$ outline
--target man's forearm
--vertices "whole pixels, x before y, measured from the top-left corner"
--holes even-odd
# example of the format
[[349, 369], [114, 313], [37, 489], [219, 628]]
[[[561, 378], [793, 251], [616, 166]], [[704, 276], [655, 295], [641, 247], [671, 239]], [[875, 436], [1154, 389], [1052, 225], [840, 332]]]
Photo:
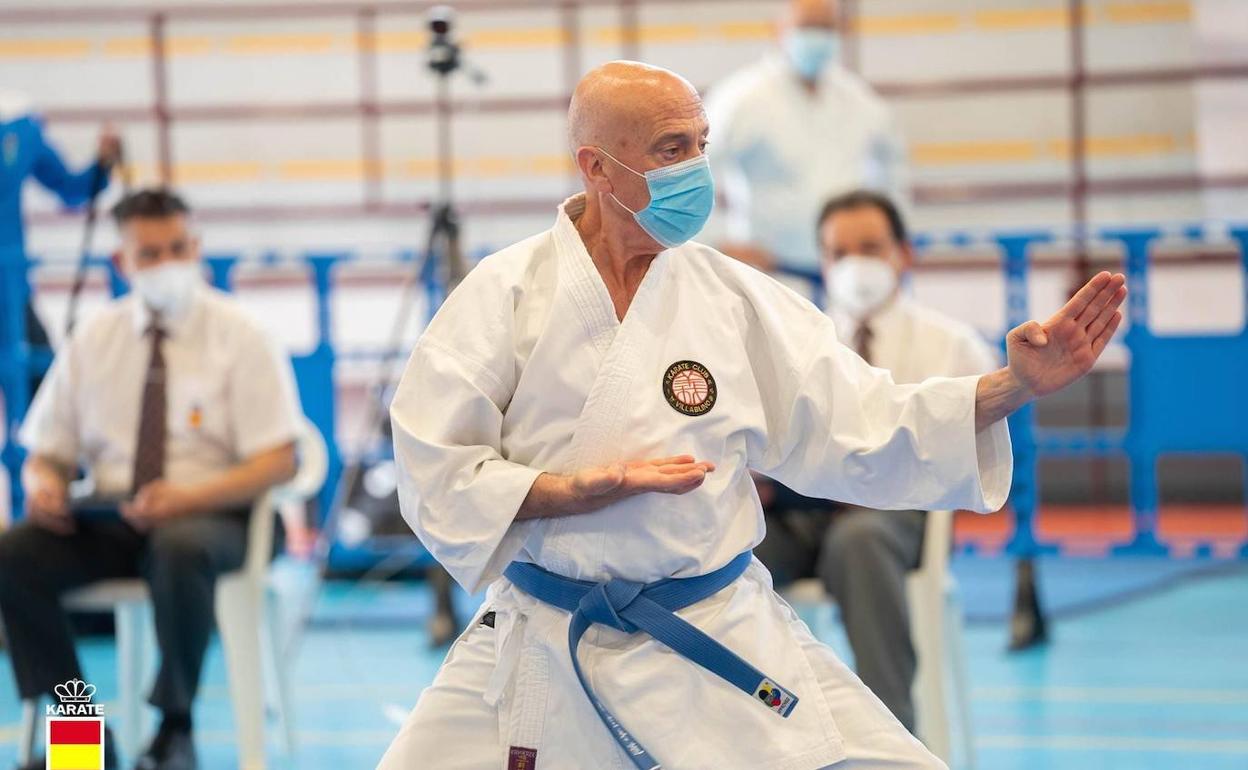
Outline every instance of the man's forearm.
[[193, 485], [193, 492], [198, 503], [196, 507], [201, 511], [212, 511], [244, 505], [256, 499], [268, 489], [289, 480], [294, 476], [296, 465], [294, 445], [288, 444], [281, 447], [256, 454], [224, 472], [203, 482]]
[[571, 509], [570, 502], [573, 496], [570, 491], [570, 479], [566, 476], [544, 472], [537, 477], [515, 517], [516, 521], [538, 518], [546, 518], [570, 515], [579, 512]]
[[1008, 367], [983, 376], [979, 379], [976, 391], [975, 412], [976, 433], [1007, 417], [1035, 398], [1028, 389], [1014, 377]]

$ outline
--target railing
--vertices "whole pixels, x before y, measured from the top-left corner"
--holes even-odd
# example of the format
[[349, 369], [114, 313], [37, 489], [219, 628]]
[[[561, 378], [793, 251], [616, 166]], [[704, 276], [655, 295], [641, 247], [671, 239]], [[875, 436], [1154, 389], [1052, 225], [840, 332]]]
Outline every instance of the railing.
[[[1248, 315], [1248, 227], [1212, 228], [1197, 226], [1173, 228], [1104, 229], [1088, 234], [1092, 240], [1121, 244], [1130, 291], [1129, 328], [1121, 340], [1129, 352], [1130, 419], [1125, 429], [1088, 428], [1058, 429], [1037, 427], [1033, 408], [1027, 407], [1010, 419], [1015, 457], [1015, 479], [1010, 501], [1016, 524], [1007, 549], [1015, 555], [1054, 552], [1060, 547], [1039, 537], [1036, 528], [1038, 461], [1045, 457], [1126, 457], [1131, 469], [1130, 502], [1135, 524], [1134, 536], [1115, 550], [1125, 553], [1248, 557], [1248, 539], [1166, 543], [1157, 534], [1159, 503], [1156, 472], [1158, 459], [1169, 452], [1232, 454], [1248, 459], [1248, 322], [1235, 333], [1220, 335], [1157, 335], [1148, 325], [1150, 248], [1163, 237], [1180, 237], [1194, 244], [1231, 240], [1237, 247]], [[329, 509], [342, 462], [334, 428], [337, 403], [333, 372], [343, 356], [333, 341], [333, 300], [336, 268], [356, 261], [350, 254], [307, 254], [291, 260], [255, 260], [260, 266], [302, 266], [315, 298], [316, 341], [311, 351], [293, 358], [305, 411], [326, 437], [332, 460], [331, 481], [319, 498], [322, 517]], [[22, 455], [9, 439], [22, 418], [29, 395], [25, 383], [49, 360], [24, 344], [24, 302], [29, 290], [27, 271], [35, 264], [11, 255], [0, 261], [0, 379], [8, 408], [9, 429], [2, 454], [14, 480]], [[1035, 248], [1071, 234], [1049, 232], [959, 233], [917, 237], [921, 253], [940, 243], [999, 250], [1006, 284], [1006, 316], [1010, 327], [1030, 318], [1027, 289]], [[341, 566], [366, 564], [397, 547], [393, 542], [336, 546], [333, 555]], [[234, 269], [245, 261], [237, 257], [219, 256], [207, 259], [213, 284], [230, 291]], [[109, 260], [98, 259], [92, 268], [106, 272], [112, 294], [120, 294], [126, 286]], [[433, 297], [440, 296], [431, 271], [425, 271], [423, 288]], [[395, 264], [413, 265], [413, 254], [403, 251], [394, 255]], [[14, 484], [15, 511], [20, 504], [20, 485]], [[381, 351], [369, 355], [392, 356], [406, 351]], [[366, 447], [365, 454], [388, 450]], [[400, 547], [418, 548], [412, 539]]]

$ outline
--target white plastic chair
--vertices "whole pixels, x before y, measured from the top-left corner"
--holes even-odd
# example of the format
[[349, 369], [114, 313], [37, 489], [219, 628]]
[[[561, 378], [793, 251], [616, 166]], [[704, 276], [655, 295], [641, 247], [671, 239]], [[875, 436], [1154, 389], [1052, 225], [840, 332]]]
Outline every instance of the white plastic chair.
[[[949, 570], [954, 515], [951, 510], [931, 511], [926, 517], [923, 551], [920, 567], [908, 574], [906, 587], [913, 645], [917, 655], [917, 669], [913, 688], [919, 737], [929, 750], [948, 764], [954, 766], [955, 729], [963, 767], [974, 768], [975, 760], [961, 611], [956, 582]], [[797, 582], [782, 592], [791, 604], [832, 608], [833, 600], [826, 595], [820, 579], [805, 579]]]
[[[277, 504], [311, 499], [322, 487], [328, 470], [327, 448], [317, 428], [305, 419], [297, 443], [298, 469], [295, 478], [265, 494], [253, 504], [249, 525], [247, 552], [242, 569], [220, 576], [216, 585], [215, 614], [226, 658], [241, 768], [258, 769], [265, 767], [265, 708], [267, 691], [287, 752], [295, 749], [289, 678], [293, 659], [284, 653], [287, 633], [277, 621], [280, 596], [271, 591], [268, 581]], [[84, 610], [112, 610], [115, 617], [119, 696], [119, 744], [131, 758], [141, 750], [143, 737], [151, 732], [151, 712], [144, 707], [143, 692], [153, 670], [155, 656], [154, 625], [147, 586], [142, 579], [118, 579], [98, 582], [67, 594], [62, 601], [69, 608]], [[22, 753], [28, 755], [36, 724], [35, 703], [24, 703]]]

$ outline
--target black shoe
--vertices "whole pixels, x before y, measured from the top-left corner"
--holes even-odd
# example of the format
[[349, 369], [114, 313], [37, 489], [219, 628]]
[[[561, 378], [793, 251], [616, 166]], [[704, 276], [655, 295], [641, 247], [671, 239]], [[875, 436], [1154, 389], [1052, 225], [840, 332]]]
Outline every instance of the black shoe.
[[136, 763], [135, 770], [197, 770], [198, 763], [190, 730], [170, 729], [162, 727], [147, 750]]
[[[104, 770], [119, 770], [119, 763], [112, 731], [105, 727], [104, 738], [105, 751], [104, 764]], [[39, 756], [27, 764], [15, 766], [16, 770], [45, 770], [47, 763], [45, 757]]]

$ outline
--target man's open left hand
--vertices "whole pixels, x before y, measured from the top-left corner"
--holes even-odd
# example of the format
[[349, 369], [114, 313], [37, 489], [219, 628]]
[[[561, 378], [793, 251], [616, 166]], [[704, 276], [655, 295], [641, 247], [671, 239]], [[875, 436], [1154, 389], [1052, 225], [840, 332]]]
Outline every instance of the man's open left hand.
[[1007, 337], [1008, 369], [1021, 386], [1027, 390], [1031, 398], [1039, 398], [1066, 387], [1087, 373], [1101, 354], [1117, 329], [1122, 319], [1121, 306], [1127, 294], [1124, 275], [1101, 272], [1084, 285], [1057, 313], [1044, 323], [1030, 321], [1012, 330]]

